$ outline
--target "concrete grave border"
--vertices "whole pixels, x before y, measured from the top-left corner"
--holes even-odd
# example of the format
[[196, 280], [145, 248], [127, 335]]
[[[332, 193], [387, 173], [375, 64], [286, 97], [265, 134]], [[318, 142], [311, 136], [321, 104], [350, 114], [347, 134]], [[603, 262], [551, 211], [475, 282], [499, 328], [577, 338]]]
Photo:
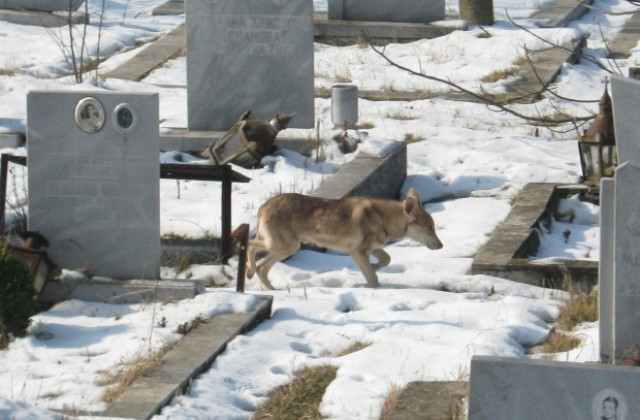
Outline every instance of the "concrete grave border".
[[[591, 189], [583, 185], [566, 185], [546, 183], [531, 183], [526, 185], [514, 201], [511, 211], [502, 224], [495, 229], [490, 238], [474, 258], [471, 270], [471, 274], [484, 274], [500, 277], [527, 284], [550, 288], [588, 292], [598, 282], [598, 261], [569, 260], [559, 264], [533, 264], [530, 257], [536, 253], [541, 242], [538, 225], [549, 226], [559, 199], [575, 193], [594, 193]], [[570, 275], [570, 284], [566, 284], [567, 273]]]

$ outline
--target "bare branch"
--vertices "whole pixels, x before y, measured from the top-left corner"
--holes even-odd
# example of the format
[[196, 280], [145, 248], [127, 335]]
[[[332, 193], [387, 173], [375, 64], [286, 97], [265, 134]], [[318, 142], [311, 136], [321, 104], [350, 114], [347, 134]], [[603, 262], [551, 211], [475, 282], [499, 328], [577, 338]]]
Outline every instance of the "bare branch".
[[[101, 5], [100, 16], [99, 20], [98, 35], [96, 51], [95, 79], [95, 84], [98, 84], [99, 75], [100, 53], [101, 38], [103, 26], [104, 16], [106, 8], [105, 4], [106, 0], [102, 0]], [[128, 1], [127, 4], [128, 6]]]
[[[505, 11], [508, 19], [513, 25], [534, 37], [549, 45], [552, 48], [560, 48], [560, 49], [573, 54], [574, 50], [551, 42], [537, 35], [528, 29], [514, 22], [509, 15], [508, 11]], [[597, 59], [587, 55], [582, 55], [580, 58], [591, 62], [606, 72], [611, 73], [611, 70], [605, 66]]]
[[602, 40], [605, 45], [606, 50], [607, 52], [607, 62], [609, 63], [610, 67], [614, 68], [615, 66], [616, 73], [619, 75], [623, 75], [622, 71], [618, 65], [617, 60], [608, 58], [609, 57], [611, 56], [612, 50], [610, 49], [607, 41], [601, 26], [599, 23], [598, 26]]
[[583, 100], [565, 97], [558, 94], [552, 89], [545, 85], [545, 83], [540, 76], [534, 63], [530, 56], [530, 52], [526, 46], [523, 46], [527, 60], [530, 65], [535, 77], [541, 85], [542, 89], [537, 93], [540, 94], [546, 92], [559, 99], [571, 102], [595, 103], [599, 101], [599, 99], [589, 100]]
[[387, 62], [391, 65], [397, 68], [419, 77], [445, 84], [490, 106], [496, 107], [500, 110], [532, 123], [547, 125], [556, 125], [568, 123], [574, 123], [577, 121], [586, 121], [592, 119], [593, 116], [584, 117], [552, 118], [546, 118], [527, 116], [507, 107], [501, 103], [491, 98], [487, 95], [478, 94], [450, 81], [434, 76], [418, 72], [397, 63], [390, 59], [384, 52], [384, 47], [381, 51], [370, 42], [370, 47]]

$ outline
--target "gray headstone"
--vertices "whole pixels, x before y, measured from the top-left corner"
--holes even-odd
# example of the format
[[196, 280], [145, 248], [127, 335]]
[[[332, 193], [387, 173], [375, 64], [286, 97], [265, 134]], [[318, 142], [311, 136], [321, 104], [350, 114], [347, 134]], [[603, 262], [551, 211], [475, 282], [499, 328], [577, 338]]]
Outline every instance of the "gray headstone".
[[636, 398], [640, 390], [640, 372], [638, 368], [617, 366], [564, 362], [551, 362], [536, 360], [500, 358], [481, 356], [473, 356], [471, 363], [469, 407], [468, 420], [525, 420], [558, 419], [604, 420], [604, 409], [615, 409], [617, 417], [611, 417], [617, 420], [628, 420], [637, 419], [640, 412], [640, 399]]
[[334, 20], [382, 21], [388, 22], [427, 23], [445, 19], [445, 0], [328, 0], [328, 18]]
[[614, 178], [602, 178], [600, 190], [600, 260], [598, 268], [599, 272], [599, 291], [598, 295], [599, 303], [599, 333], [600, 353], [601, 361], [605, 362], [611, 360], [613, 356], [613, 318], [614, 304], [613, 300], [614, 290], [614, 238], [615, 226], [614, 211], [615, 185]]
[[640, 165], [640, 97], [640, 80], [631, 79], [613, 74], [611, 76], [611, 96], [612, 102], [617, 153], [619, 163], [630, 161]]
[[640, 345], [640, 310], [640, 280], [638, 275], [640, 271], [640, 168], [631, 162], [627, 162], [616, 168], [615, 175], [615, 203], [614, 218], [615, 222], [614, 241], [614, 306], [613, 325], [614, 359], [616, 363], [629, 358], [635, 350], [636, 345]]
[[32, 91], [27, 96], [28, 191], [29, 197], [29, 229], [40, 232], [49, 240], [48, 254], [59, 267], [70, 269], [85, 269], [89, 274], [117, 278], [131, 278], [152, 279], [159, 277], [160, 251], [159, 178], [159, 107], [157, 94], [138, 93], [134, 94], [93, 92]]
[[248, 110], [252, 110], [251, 118], [270, 119], [282, 113], [297, 113], [288, 128], [314, 128], [313, 2], [305, 0], [190, 0], [186, 3], [188, 124], [189, 130], [214, 130], [225, 131], [231, 128], [240, 116]]

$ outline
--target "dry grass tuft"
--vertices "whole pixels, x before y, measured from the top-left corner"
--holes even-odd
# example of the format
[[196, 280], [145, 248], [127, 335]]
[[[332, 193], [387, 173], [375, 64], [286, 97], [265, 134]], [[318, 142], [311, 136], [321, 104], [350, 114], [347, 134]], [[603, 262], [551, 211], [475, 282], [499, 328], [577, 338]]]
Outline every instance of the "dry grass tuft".
[[493, 83], [504, 79], [508, 77], [516, 74], [518, 70], [518, 67], [514, 66], [508, 68], [495, 71], [481, 78], [481, 82], [486, 83]]
[[404, 390], [405, 389], [395, 385], [391, 387], [391, 388], [383, 406], [381, 415], [380, 416], [380, 420], [388, 420], [393, 412], [399, 401], [401, 395]]
[[344, 67], [344, 68], [337, 72], [333, 75], [335, 82], [340, 83], [351, 83], [353, 80], [352, 75], [348, 67]]
[[119, 366], [112, 371], [105, 371], [101, 372], [101, 376], [96, 381], [97, 386], [108, 386], [101, 399], [107, 403], [112, 403], [138, 378], [148, 373], [160, 365], [162, 358], [171, 348], [171, 346], [167, 346], [157, 351], [152, 352], [127, 360], [122, 361]]
[[549, 354], [553, 353], [557, 353], [566, 352], [576, 348], [581, 344], [581, 340], [578, 337], [570, 336], [552, 329], [546, 341], [542, 346], [542, 351]]
[[0, 76], [14, 76], [14, 75], [22, 73], [22, 70], [18, 67], [0, 67]]
[[357, 128], [362, 130], [371, 129], [375, 127], [375, 124], [371, 122], [365, 122], [367, 121], [359, 123], [356, 126]]
[[572, 331], [578, 325], [585, 322], [595, 322], [598, 318], [598, 294], [593, 292], [588, 294], [583, 293], [579, 294], [573, 294], [565, 306], [561, 308], [560, 315], [556, 324], [557, 329], [553, 328], [548, 337], [541, 347], [541, 351], [548, 354], [564, 352], [574, 349], [580, 346], [582, 340], [578, 337], [568, 335], [557, 330]]
[[356, 341], [354, 344], [340, 352], [338, 355], [339, 357], [348, 355], [362, 350], [370, 346], [371, 344], [370, 342]]
[[321, 366], [319, 367], [306, 369], [298, 373], [291, 383], [278, 387], [269, 393], [267, 402], [256, 411], [253, 420], [281, 420], [320, 419], [324, 418], [319, 411], [319, 407], [327, 387], [335, 378], [337, 373], [337, 367], [329, 366]]
[[404, 141], [408, 144], [414, 143], [425, 140], [425, 137], [420, 135], [416, 135], [412, 133], [406, 133], [404, 137]]
[[572, 295], [570, 301], [561, 310], [557, 325], [561, 330], [571, 331], [579, 324], [585, 322], [595, 322], [598, 318], [598, 297], [597, 293], [592, 293], [588, 294], [576, 294]]
[[389, 111], [385, 116], [385, 118], [402, 121], [408, 121], [417, 119], [418, 118], [412, 115], [407, 111], [405, 110], [397, 110], [395, 111]]

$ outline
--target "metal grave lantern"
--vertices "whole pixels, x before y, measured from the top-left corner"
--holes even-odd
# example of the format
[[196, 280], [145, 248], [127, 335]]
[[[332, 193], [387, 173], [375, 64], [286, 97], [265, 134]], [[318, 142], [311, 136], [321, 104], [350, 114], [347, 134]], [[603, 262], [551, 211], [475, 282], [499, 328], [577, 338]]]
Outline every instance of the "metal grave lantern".
[[29, 231], [25, 231], [20, 234], [23, 240], [23, 245], [17, 245], [7, 244], [8, 252], [21, 259], [26, 262], [36, 295], [39, 296], [46, 283], [52, 275], [58, 269], [55, 265], [49, 258], [47, 254], [43, 249], [49, 246], [48, 240], [43, 236], [37, 232]]
[[250, 110], [240, 117], [239, 121], [218, 140], [210, 145], [205, 153], [215, 164], [222, 165], [228, 163], [232, 163], [247, 168], [255, 167], [263, 157], [273, 152], [275, 139], [279, 131], [286, 129], [289, 123], [295, 114], [280, 114], [269, 120], [258, 120], [249, 118]]
[[590, 127], [586, 130], [579, 140], [579, 151], [583, 177], [583, 182], [591, 186], [599, 186], [601, 177], [613, 177], [615, 169], [618, 163], [615, 140], [611, 99], [605, 86], [605, 91], [599, 103], [599, 111]]

